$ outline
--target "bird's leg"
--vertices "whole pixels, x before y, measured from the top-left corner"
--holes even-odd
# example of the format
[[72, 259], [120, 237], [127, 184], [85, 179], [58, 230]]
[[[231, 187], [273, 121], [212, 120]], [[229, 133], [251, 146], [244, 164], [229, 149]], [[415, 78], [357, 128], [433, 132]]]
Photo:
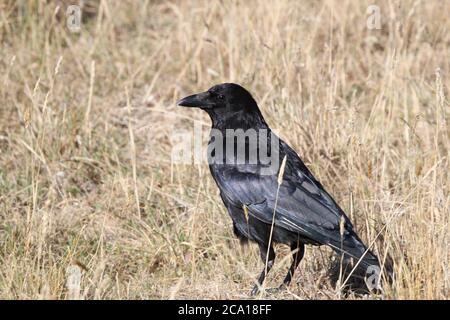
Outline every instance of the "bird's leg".
[[275, 257], [275, 252], [272, 246], [273, 245], [270, 245], [267, 266], [266, 265], [268, 246], [263, 245], [259, 245], [261, 259], [265, 265], [259, 277], [257, 282], [251, 292], [252, 296], [256, 295], [259, 291], [259, 289], [262, 285], [264, 281], [266, 276], [272, 267], [274, 263]]
[[291, 251], [296, 251], [292, 253], [293, 257], [293, 261], [285, 278], [282, 285], [281, 284], [280, 288], [287, 287], [290, 283], [294, 274], [295, 271], [298, 265], [302, 259], [304, 255], [305, 249], [305, 245], [302, 243], [298, 242], [296, 243], [291, 245]]

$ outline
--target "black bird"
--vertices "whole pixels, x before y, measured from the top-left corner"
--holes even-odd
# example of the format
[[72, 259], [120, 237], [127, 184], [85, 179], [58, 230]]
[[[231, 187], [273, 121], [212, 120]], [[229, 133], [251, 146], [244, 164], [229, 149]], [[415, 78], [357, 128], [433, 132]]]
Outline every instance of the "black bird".
[[[280, 289], [285, 288], [290, 282], [297, 267], [304, 255], [305, 244], [316, 245], [327, 245], [346, 258], [352, 258], [357, 261], [358, 268], [366, 270], [370, 266], [379, 266], [379, 260], [363, 243], [354, 230], [352, 224], [343, 211], [321, 184], [314, 177], [293, 149], [271, 132], [256, 102], [248, 91], [239, 85], [232, 83], [214, 85], [208, 91], [188, 96], [179, 101], [178, 105], [188, 107], [197, 107], [207, 112], [212, 121], [211, 138], [207, 149], [211, 152], [208, 159], [211, 173], [220, 191], [221, 197], [233, 222], [233, 230], [236, 236], [243, 241], [250, 240], [258, 244], [261, 258], [265, 265], [252, 292], [252, 296], [257, 293], [274, 262], [275, 254], [272, 243], [281, 243], [290, 246], [293, 256], [293, 261]], [[237, 154], [242, 148], [236, 138], [226, 133], [238, 130], [244, 131], [253, 130], [257, 133], [257, 143], [252, 143], [247, 136], [244, 140], [245, 154], [243, 163], [236, 160]], [[274, 172], [268, 173], [269, 166], [258, 157], [256, 162], [250, 162], [252, 153], [258, 153], [265, 143], [271, 145], [267, 148], [279, 165]], [[215, 149], [221, 132], [224, 146], [230, 142], [236, 146], [234, 153], [224, 152], [220, 156]], [[265, 135], [268, 142], [259, 143]]]

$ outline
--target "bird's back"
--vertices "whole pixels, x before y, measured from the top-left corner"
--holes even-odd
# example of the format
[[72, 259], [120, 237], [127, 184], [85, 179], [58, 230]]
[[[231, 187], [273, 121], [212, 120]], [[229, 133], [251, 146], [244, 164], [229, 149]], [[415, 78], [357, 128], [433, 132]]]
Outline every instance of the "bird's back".
[[[227, 204], [239, 208], [245, 206], [251, 216], [259, 222], [271, 225], [273, 217], [277, 232], [286, 232], [302, 238], [306, 243], [331, 246], [335, 251], [344, 252], [348, 255], [358, 259], [365, 254], [362, 263], [366, 265], [378, 264], [378, 259], [366, 248], [353, 230], [353, 226], [349, 219], [326, 190], [314, 177], [296, 153], [283, 141], [279, 139], [279, 164], [286, 155], [282, 184], [278, 184], [279, 170], [271, 174], [262, 174], [263, 164], [235, 163], [224, 158], [224, 163], [210, 163], [211, 173], [221, 192], [222, 197]], [[280, 239], [291, 239], [292, 237], [280, 237]]]

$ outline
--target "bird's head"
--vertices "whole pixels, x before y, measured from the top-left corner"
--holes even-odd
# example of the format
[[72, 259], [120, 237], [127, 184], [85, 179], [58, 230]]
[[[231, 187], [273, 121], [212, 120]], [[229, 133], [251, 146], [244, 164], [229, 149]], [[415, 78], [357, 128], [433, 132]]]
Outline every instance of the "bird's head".
[[204, 92], [188, 96], [178, 101], [178, 106], [191, 107], [197, 107], [207, 112], [211, 117], [213, 122], [227, 122], [231, 121], [236, 122], [249, 118], [249, 116], [263, 120], [257, 104], [251, 95], [246, 89], [239, 85], [234, 83], [222, 83], [214, 86]]

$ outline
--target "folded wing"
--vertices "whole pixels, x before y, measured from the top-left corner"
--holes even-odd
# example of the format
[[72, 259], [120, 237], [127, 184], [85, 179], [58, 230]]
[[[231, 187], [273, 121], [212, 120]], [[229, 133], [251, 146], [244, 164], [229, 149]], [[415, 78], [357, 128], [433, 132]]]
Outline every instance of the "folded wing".
[[236, 206], [245, 205], [252, 216], [267, 224], [271, 224], [273, 217], [275, 225], [290, 231], [298, 233], [303, 237], [310, 239], [315, 243], [329, 245], [335, 250], [341, 252], [358, 259], [365, 253], [362, 263], [368, 265], [375, 264], [377, 260], [370, 252], [366, 252], [366, 248], [353, 230], [353, 226], [348, 218], [331, 197], [314, 178], [304, 165], [299, 158], [288, 159], [281, 185], [279, 187], [276, 175], [261, 175], [257, 166], [246, 165], [226, 166], [215, 168], [214, 177], [219, 185], [224, 197]]

